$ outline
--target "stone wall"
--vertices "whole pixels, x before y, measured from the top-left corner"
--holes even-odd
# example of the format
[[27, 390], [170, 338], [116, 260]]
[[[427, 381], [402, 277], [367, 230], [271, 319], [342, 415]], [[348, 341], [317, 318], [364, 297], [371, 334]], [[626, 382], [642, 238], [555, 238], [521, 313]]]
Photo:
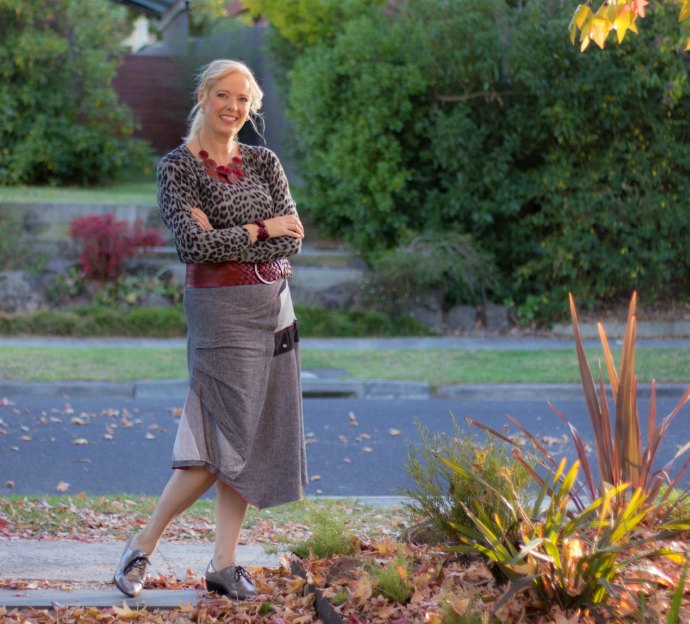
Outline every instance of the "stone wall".
[[[117, 220], [133, 223], [139, 220], [148, 227], [163, 227], [156, 206], [126, 205], [66, 204], [39, 203], [35, 204], [3, 203], [0, 207], [0, 216], [12, 215], [21, 219], [24, 234], [34, 250], [49, 257], [74, 255], [76, 249], [68, 235], [70, 224], [75, 219], [94, 214], [113, 214]], [[169, 238], [166, 228], [163, 235]]]

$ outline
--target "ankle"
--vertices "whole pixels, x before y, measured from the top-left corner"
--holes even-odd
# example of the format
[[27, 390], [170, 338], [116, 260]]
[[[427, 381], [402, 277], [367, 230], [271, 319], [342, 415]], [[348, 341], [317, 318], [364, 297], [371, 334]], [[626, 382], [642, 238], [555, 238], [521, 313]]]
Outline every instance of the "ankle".
[[236, 563], [234, 558], [229, 558], [225, 556], [222, 557], [214, 556], [210, 563], [211, 571], [219, 572], [231, 565], [235, 565]]
[[154, 551], [157, 545], [154, 542], [153, 544], [149, 541], [140, 533], [133, 537], [130, 543], [130, 548], [133, 550], [139, 550], [143, 552], [148, 555], [151, 555]]

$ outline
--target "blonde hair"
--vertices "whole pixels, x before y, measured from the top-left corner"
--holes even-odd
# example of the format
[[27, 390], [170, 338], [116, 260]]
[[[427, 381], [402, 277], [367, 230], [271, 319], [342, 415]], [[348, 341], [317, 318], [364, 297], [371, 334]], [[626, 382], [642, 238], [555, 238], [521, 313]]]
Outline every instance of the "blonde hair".
[[183, 141], [188, 142], [197, 137], [201, 128], [203, 114], [201, 107], [209, 92], [218, 81], [233, 73], [239, 73], [246, 77], [250, 85], [250, 95], [249, 120], [257, 134], [263, 136], [257, 125], [257, 120], [263, 128], [263, 120], [259, 112], [262, 104], [263, 92], [250, 68], [241, 61], [224, 59], [217, 59], [205, 66], [197, 76], [195, 94], [202, 93], [202, 99], [195, 104], [189, 115], [189, 126], [187, 135]]

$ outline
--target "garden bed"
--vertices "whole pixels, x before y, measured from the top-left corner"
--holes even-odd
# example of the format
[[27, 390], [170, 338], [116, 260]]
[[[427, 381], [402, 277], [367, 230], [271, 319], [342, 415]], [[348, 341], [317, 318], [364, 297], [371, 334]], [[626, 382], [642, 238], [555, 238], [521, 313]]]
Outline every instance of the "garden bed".
[[[631, 566], [618, 585], [628, 588], [616, 599], [596, 610], [562, 608], [556, 604], [544, 606], [529, 592], [510, 594], [509, 586], [498, 582], [484, 560], [477, 557], [466, 557], [434, 546], [405, 544], [389, 539], [377, 541], [363, 541], [355, 555], [340, 555], [322, 559], [311, 557], [292, 560], [292, 571], [306, 580], [306, 592], [313, 593], [316, 612], [325, 624], [351, 624], [378, 623], [405, 624], [415, 622], [438, 624], [512, 624], [532, 622], [540, 624], [599, 624], [619, 622], [690, 622], [690, 609], [685, 605], [679, 611], [678, 620], [668, 620], [679, 571], [678, 565], [660, 560], [641, 566]], [[687, 551], [687, 544], [675, 542], [674, 547]], [[690, 584], [685, 583], [685, 594], [690, 590]], [[663, 567], [667, 574], [660, 574]]]

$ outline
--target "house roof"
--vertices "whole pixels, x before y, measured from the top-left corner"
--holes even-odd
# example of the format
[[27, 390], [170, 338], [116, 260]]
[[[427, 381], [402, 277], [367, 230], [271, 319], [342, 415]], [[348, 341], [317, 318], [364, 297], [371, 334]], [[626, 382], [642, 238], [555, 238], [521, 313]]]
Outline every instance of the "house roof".
[[153, 17], [161, 17], [165, 14], [176, 4], [178, 0], [114, 0], [120, 3], [148, 14]]

